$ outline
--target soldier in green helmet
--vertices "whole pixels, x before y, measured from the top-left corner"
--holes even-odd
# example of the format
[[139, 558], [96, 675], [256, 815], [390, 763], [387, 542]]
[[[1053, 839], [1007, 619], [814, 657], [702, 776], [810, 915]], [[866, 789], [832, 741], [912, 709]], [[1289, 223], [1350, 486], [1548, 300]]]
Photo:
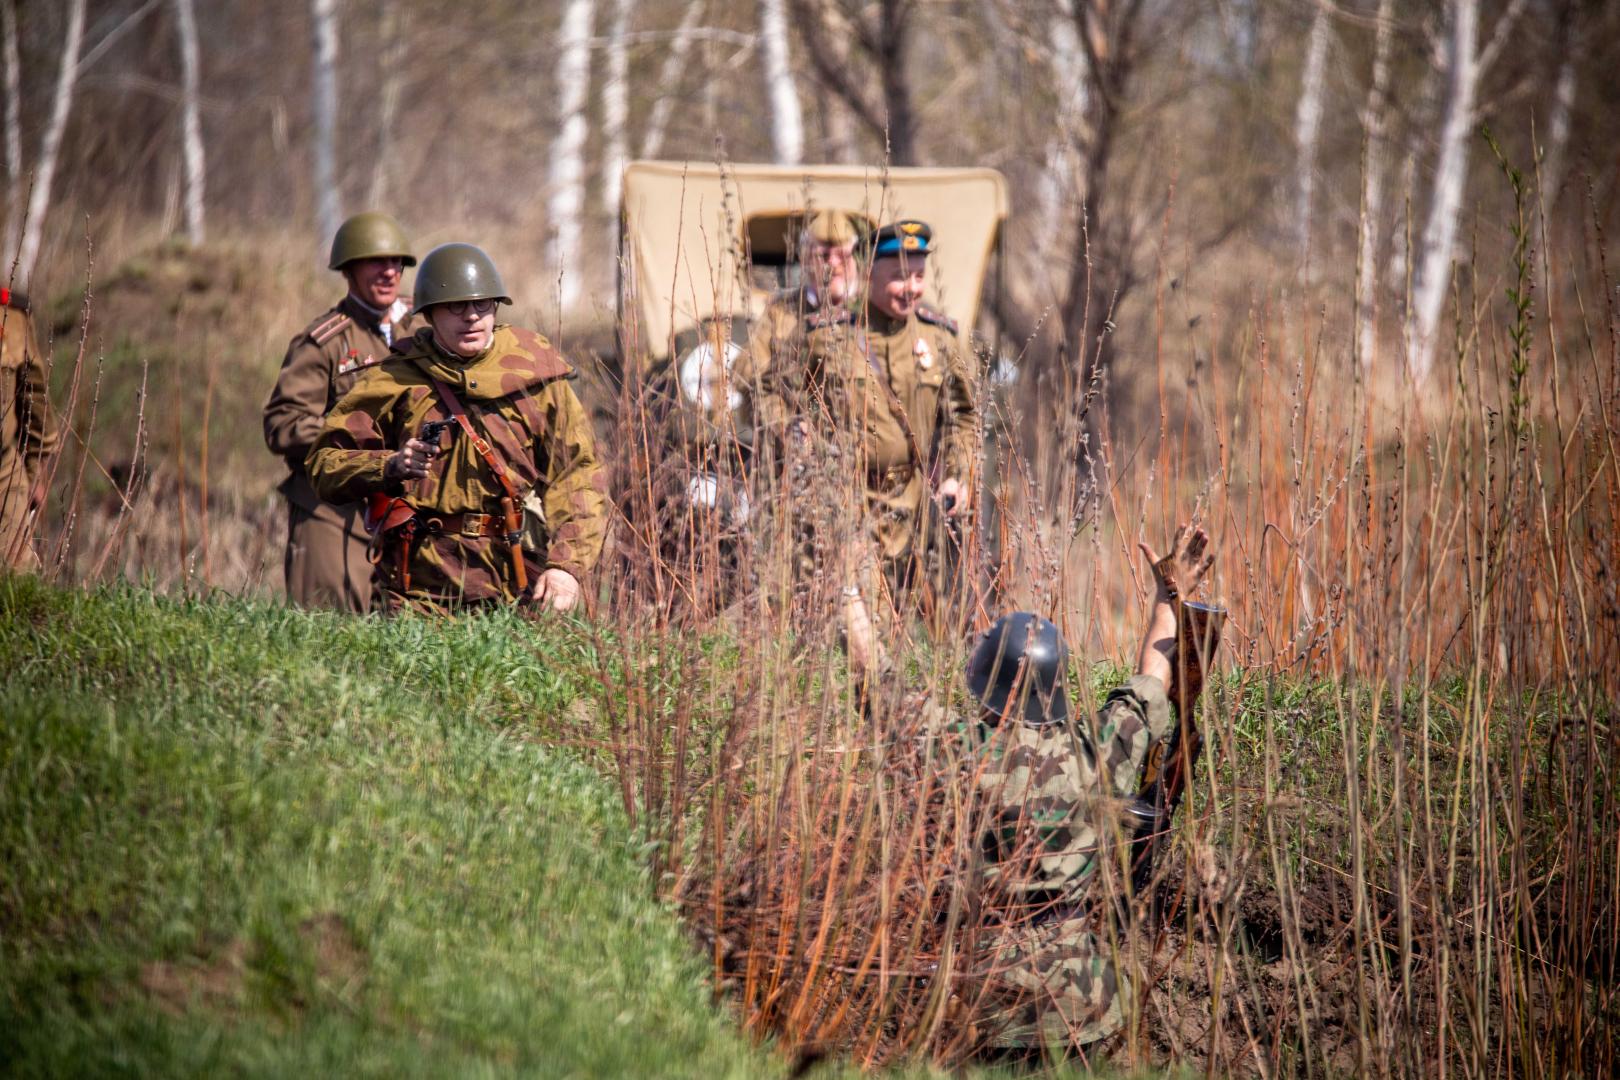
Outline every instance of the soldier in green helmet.
[[[1002, 616], [975, 644], [965, 680], [978, 709], [965, 717], [934, 693], [879, 721], [895, 737], [907, 730], [923, 738], [932, 768], [965, 776], [976, 791], [977, 832], [970, 904], [986, 918], [974, 937], [969, 969], [978, 976], [970, 992], [986, 1046], [1014, 1056], [1025, 1050], [1062, 1057], [1117, 1032], [1136, 1007], [1125, 933], [1110, 933], [1111, 905], [1101, 902], [1099, 866], [1119, 863], [1120, 841], [1130, 842], [1144, 770], [1176, 731], [1175, 701], [1186, 732], [1216, 641], [1190, 635], [1195, 605], [1182, 602], [1210, 575], [1215, 557], [1204, 529], [1182, 526], [1163, 560], [1142, 544], [1156, 584], [1133, 675], [1109, 693], [1094, 718], [1074, 714], [1067, 684], [1069, 651], [1055, 624], [1029, 612]], [[852, 668], [876, 678], [893, 677], [896, 668], [871, 645], [855, 649], [867, 613], [857, 592], [845, 604], [844, 619], [850, 631]], [[867, 699], [878, 705], [916, 700], [874, 693]]]
[[367, 211], [345, 220], [333, 238], [328, 268], [341, 273], [348, 286], [347, 295], [293, 338], [262, 414], [266, 446], [286, 461], [288, 476], [279, 488], [288, 505], [288, 534], [283, 565], [288, 600], [301, 606], [333, 607], [353, 612], [368, 611], [372, 601], [372, 566], [367, 557], [367, 537], [362, 521], [362, 507], [356, 502], [324, 503], [314, 494], [303, 463], [329, 411], [366, 371], [384, 361], [393, 343], [410, 333], [410, 299], [400, 293], [403, 269], [417, 262], [401, 226], [387, 214]]
[[[450, 243], [429, 251], [417, 273], [415, 311], [427, 323], [363, 377], [327, 416], [306, 462], [311, 483], [320, 497], [335, 502], [367, 501], [379, 571], [380, 605], [385, 609], [455, 610], [469, 606], [529, 602], [564, 612], [577, 606], [603, 546], [607, 519], [605, 485], [588, 416], [570, 385], [575, 369], [538, 333], [496, 322], [497, 309], [512, 301], [489, 255], [472, 244]], [[523, 505], [543, 508], [544, 536], [532, 550], [524, 544]]]

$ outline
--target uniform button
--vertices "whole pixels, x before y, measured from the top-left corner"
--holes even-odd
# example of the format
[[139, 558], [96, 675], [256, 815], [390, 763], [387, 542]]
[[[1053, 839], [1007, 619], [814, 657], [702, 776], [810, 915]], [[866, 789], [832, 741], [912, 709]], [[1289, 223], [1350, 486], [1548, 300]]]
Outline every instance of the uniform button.
[[469, 380], [468, 384], [469, 388], [476, 388], [477, 384], [476, 380]]

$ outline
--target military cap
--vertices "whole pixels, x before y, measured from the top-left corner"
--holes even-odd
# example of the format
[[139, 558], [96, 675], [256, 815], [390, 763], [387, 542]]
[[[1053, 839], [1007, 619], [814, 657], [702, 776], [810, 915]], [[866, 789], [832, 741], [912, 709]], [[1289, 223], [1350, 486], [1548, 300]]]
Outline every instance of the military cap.
[[849, 214], [842, 211], [822, 210], [809, 215], [805, 220], [804, 235], [807, 239], [822, 244], [838, 246], [852, 244], [857, 238], [857, 232]]
[[359, 259], [399, 257], [406, 266], [416, 265], [416, 260], [403, 230], [396, 220], [384, 213], [369, 211], [354, 215], [343, 222], [334, 236], [329, 262], [329, 269], [338, 270], [348, 263]]
[[426, 254], [417, 273], [413, 315], [437, 304], [484, 299], [491, 299], [507, 304], [513, 303], [492, 260], [480, 247], [466, 243], [453, 242], [440, 245]]
[[932, 230], [925, 222], [907, 219], [883, 226], [867, 237], [865, 247], [873, 259], [904, 254], [925, 256], [932, 251]]

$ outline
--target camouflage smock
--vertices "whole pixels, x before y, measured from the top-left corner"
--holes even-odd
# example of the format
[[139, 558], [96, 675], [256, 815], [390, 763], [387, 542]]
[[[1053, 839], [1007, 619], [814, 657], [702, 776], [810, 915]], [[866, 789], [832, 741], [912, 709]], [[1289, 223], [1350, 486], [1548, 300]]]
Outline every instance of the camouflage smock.
[[33, 570], [39, 561], [32, 545], [30, 513], [34, 491], [44, 480], [58, 446], [60, 434], [49, 397], [48, 378], [44, 358], [35, 339], [29, 314], [0, 302], [0, 569]]
[[[397, 345], [388, 360], [368, 372], [329, 414], [306, 463], [311, 483], [323, 499], [346, 503], [386, 489], [402, 496], [423, 516], [499, 513], [504, 488], [464, 433], [452, 425], [423, 478], [392, 485], [383, 478], [386, 461], [429, 420], [448, 419], [451, 414], [431, 385], [436, 378], [458, 395], [472, 423], [490, 443], [522, 493], [532, 489], [544, 511], [546, 534], [542, 564], [564, 570], [583, 582], [598, 560], [608, 524], [605, 486], [588, 415], [568, 383], [575, 371], [543, 336], [501, 324], [484, 354], [466, 361], [451, 356], [434, 344], [430, 328]], [[421, 534], [410, 564], [410, 589], [403, 597], [391, 545], [383, 544], [384, 584], [391, 607], [402, 599], [454, 606], [459, 603], [518, 599], [508, 544], [499, 537]]]
[[941, 744], [955, 767], [967, 770], [982, 798], [987, 903], [996, 906], [998, 928], [987, 937], [977, 964], [985, 983], [991, 1044], [1005, 1046], [1083, 1046], [1117, 1031], [1133, 1004], [1130, 982], [1116, 963], [1120, 943], [1097, 940], [1098, 921], [1086, 907], [1100, 853], [1107, 851], [1120, 830], [1119, 809], [1137, 791], [1139, 775], [1151, 744], [1168, 736], [1173, 725], [1164, 686], [1156, 677], [1137, 675], [1110, 693], [1089, 727], [973, 724], [955, 726], [955, 740]]

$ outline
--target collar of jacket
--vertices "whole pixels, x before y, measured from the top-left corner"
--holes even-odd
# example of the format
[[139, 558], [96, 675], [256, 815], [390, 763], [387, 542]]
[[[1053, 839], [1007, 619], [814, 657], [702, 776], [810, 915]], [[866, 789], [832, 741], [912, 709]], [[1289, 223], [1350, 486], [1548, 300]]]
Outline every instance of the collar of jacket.
[[889, 336], [897, 333], [909, 325], [912, 317], [897, 318], [879, 310], [869, 302], [865, 302], [860, 312], [860, 320], [866, 324], [869, 333], [874, 336]]
[[347, 294], [338, 306], [339, 310], [361, 325], [380, 335], [383, 322], [386, 321], [387, 311], [374, 309], [351, 292]]
[[439, 346], [430, 327], [424, 327], [414, 335], [404, 358], [428, 377], [443, 381], [466, 400], [495, 400], [574, 374], [574, 369], [541, 334], [507, 325], [497, 325], [488, 348], [477, 356], [465, 359], [454, 357]]

